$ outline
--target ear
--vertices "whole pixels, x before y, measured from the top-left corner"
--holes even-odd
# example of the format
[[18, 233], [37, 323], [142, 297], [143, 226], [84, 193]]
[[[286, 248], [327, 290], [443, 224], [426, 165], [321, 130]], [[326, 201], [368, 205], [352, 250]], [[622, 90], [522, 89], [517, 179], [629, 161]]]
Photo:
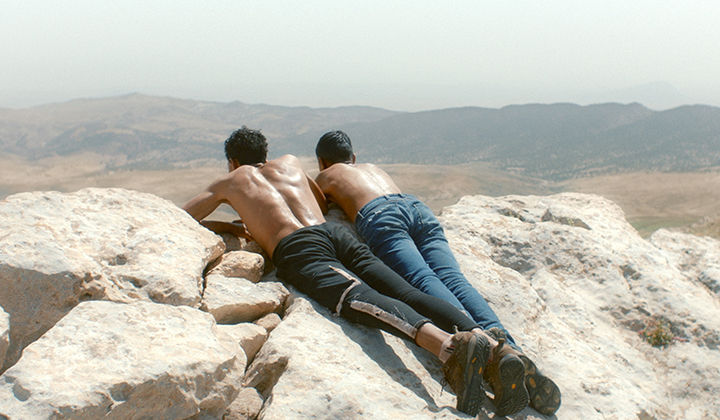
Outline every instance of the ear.
[[356, 160], [356, 157], [354, 153], [352, 155], [352, 164], [355, 164]]
[[240, 167], [239, 161], [237, 159], [231, 158], [233, 159], [228, 159], [228, 168], [229, 172], [231, 172], [239, 167]]

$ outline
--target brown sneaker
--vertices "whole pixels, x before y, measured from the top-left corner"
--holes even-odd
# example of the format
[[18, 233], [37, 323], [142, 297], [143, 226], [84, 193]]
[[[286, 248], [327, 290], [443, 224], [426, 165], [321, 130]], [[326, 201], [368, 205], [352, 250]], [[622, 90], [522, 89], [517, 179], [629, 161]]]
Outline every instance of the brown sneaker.
[[525, 383], [530, 400], [529, 405], [534, 409], [540, 413], [547, 416], [553, 415], [559, 408], [561, 404], [561, 393], [558, 387], [552, 380], [545, 376], [539, 371], [534, 363], [525, 355], [520, 352], [519, 356], [523, 362], [525, 367]]
[[[523, 353], [519, 351], [516, 353], [523, 363], [525, 372], [525, 379], [524, 383], [529, 397], [529, 406], [541, 414], [548, 416], [553, 415], [559, 408], [561, 404], [561, 393], [558, 386], [549, 378], [541, 373], [537, 368], [533, 361]], [[505, 338], [505, 332], [497, 328], [492, 328], [486, 332], [498, 341]]]
[[458, 332], [452, 338], [454, 348], [453, 353], [444, 364], [442, 368], [445, 379], [457, 397], [457, 410], [472, 416], [476, 416], [483, 404], [485, 396], [483, 385], [483, 371], [487, 363], [490, 350], [488, 339], [470, 332]]
[[484, 378], [488, 381], [494, 394], [493, 401], [496, 407], [496, 414], [500, 416], [504, 416], [518, 412], [527, 406], [529, 400], [528, 393], [525, 386], [525, 367], [519, 356], [519, 352], [506, 345], [506, 338], [499, 338], [497, 346], [493, 349], [491, 359], [484, 374]]

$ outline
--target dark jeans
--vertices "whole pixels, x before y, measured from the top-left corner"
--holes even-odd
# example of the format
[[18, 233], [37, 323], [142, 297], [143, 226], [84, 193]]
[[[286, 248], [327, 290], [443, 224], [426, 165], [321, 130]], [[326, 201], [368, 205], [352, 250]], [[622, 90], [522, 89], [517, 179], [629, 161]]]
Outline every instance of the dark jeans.
[[349, 320], [369, 326], [383, 329], [393, 334], [414, 340], [420, 327], [429, 321], [450, 334], [456, 326], [462, 332], [477, 328], [477, 324], [452, 305], [441, 299], [425, 294], [409, 284], [400, 276], [374, 256], [368, 247], [360, 242], [343, 226], [333, 223], [324, 224], [302, 228], [282, 239], [274, 251], [273, 261], [277, 267], [277, 276], [329, 309]]

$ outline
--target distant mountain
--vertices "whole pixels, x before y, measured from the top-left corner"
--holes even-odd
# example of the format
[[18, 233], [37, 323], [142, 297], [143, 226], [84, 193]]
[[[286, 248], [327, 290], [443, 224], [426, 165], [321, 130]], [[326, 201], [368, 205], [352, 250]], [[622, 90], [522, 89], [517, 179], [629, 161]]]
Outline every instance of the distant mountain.
[[222, 143], [232, 131], [243, 125], [262, 129], [270, 141], [271, 157], [285, 154], [312, 155], [318, 136], [331, 129], [343, 129], [350, 135], [360, 160], [381, 163], [451, 164], [479, 161], [488, 162], [501, 169], [539, 178], [558, 180], [599, 174], [638, 171], [697, 171], [720, 167], [720, 108], [707, 106], [685, 106], [665, 111], [653, 111], [639, 104], [605, 104], [582, 106], [572, 104], [518, 105], [495, 109], [472, 107], [405, 113], [367, 107], [316, 108], [205, 102], [135, 95], [103, 99], [85, 99], [22, 110], [0, 109], [0, 151], [31, 158], [91, 151], [111, 156], [123, 156], [124, 165], [150, 167], [207, 158], [222, 158]]
[[349, 124], [345, 127], [353, 139], [356, 152], [363, 161], [417, 163], [462, 163], [472, 161], [492, 162], [499, 168], [541, 178], [558, 180], [595, 174], [650, 170], [663, 171], [696, 171], [720, 166], [720, 108], [705, 106], [685, 106], [661, 112], [652, 111], [639, 104], [608, 104], [585, 106], [569, 104], [508, 106], [500, 109], [472, 108], [449, 109], [397, 115], [373, 122]]
[[155, 167], [167, 164], [209, 158], [223, 159], [223, 143], [230, 133], [243, 125], [261, 129], [272, 142], [272, 150], [281, 154], [293, 148], [297, 137], [308, 131], [321, 131], [327, 126], [342, 126], [353, 123], [375, 121], [397, 114], [397, 112], [368, 107], [313, 108], [244, 104], [240, 102], [219, 103], [156, 97], [133, 94], [119, 97], [98, 99], [79, 99], [65, 103], [46, 105], [24, 110], [0, 109], [0, 152], [13, 154], [32, 159], [58, 155], [65, 156], [86, 151], [112, 156], [125, 156], [120, 161], [127, 165], [142, 167]]

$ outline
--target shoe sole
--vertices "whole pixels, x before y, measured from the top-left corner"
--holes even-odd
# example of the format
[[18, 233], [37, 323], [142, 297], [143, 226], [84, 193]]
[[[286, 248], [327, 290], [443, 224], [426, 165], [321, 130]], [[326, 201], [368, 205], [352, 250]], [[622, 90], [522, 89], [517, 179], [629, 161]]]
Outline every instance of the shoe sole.
[[517, 355], [511, 354], [507, 354], [500, 360], [498, 371], [503, 390], [500, 399], [494, 401], [497, 415], [504, 416], [518, 412], [527, 406], [529, 402], [529, 397], [525, 382], [525, 366], [522, 361]]
[[485, 392], [483, 385], [482, 375], [482, 371], [486, 365], [489, 354], [489, 344], [485, 338], [474, 335], [470, 340], [468, 347], [466, 365], [464, 374], [465, 382], [465, 388], [462, 396], [458, 396], [457, 410], [472, 416], [476, 416], [479, 412], [484, 402]]
[[561, 404], [561, 394], [559, 389], [555, 383], [545, 376], [539, 373], [534, 363], [526, 357], [522, 357], [522, 361], [524, 362], [526, 367], [525, 375], [525, 385], [528, 392], [530, 406], [541, 414], [548, 416], [554, 414], [559, 408]]

